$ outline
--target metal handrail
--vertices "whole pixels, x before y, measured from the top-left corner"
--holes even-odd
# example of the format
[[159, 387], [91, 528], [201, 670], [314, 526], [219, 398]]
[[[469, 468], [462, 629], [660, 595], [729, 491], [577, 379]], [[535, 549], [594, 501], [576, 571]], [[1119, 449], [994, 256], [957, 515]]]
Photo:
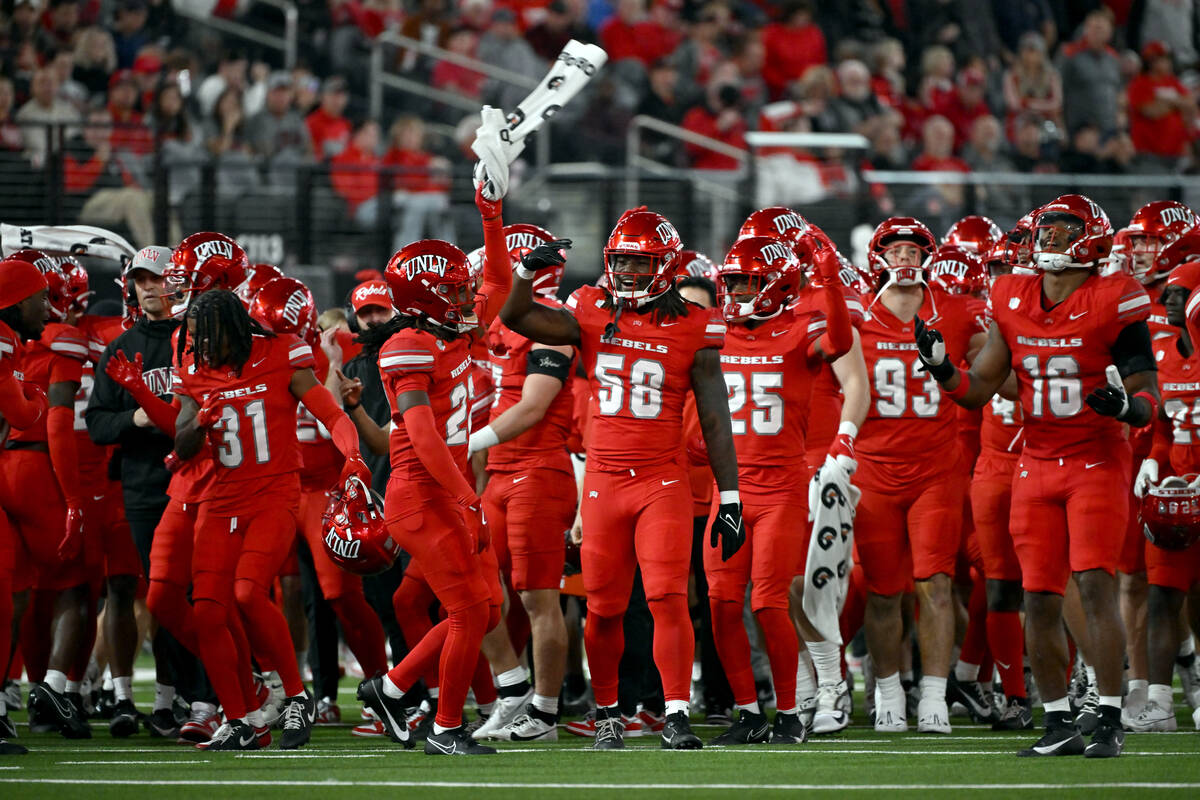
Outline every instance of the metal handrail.
[[863, 135], [852, 133], [828, 133], [773, 131], [752, 131], [746, 133], [744, 137], [748, 145], [752, 148], [776, 147], [850, 149], [868, 149], [871, 142]]
[[255, 0], [255, 2], [276, 8], [283, 12], [285, 32], [282, 37], [267, 33], [248, 25], [200, 11], [185, 3], [174, 4], [174, 10], [181, 15], [201, 24], [206, 25], [222, 33], [242, 38], [279, 51], [283, 56], [285, 68], [291, 69], [296, 65], [298, 46], [298, 10], [294, 2], [287, 0]]
[[1200, 187], [1200, 175], [1167, 175], [1157, 174], [1103, 175], [1063, 173], [925, 171], [863, 170], [862, 178], [869, 183], [921, 185], [936, 184], [989, 184], [1035, 186], [1058, 186], [1067, 185], [1116, 188], [1147, 188]]
[[406, 36], [394, 31], [384, 31], [374, 41], [374, 45], [389, 44], [420, 53], [440, 61], [446, 61], [480, 73], [497, 80], [522, 88], [533, 89], [538, 85], [539, 80], [501, 67], [495, 66], [475, 58], [457, 53], [421, 40]]
[[[701, 147], [737, 160], [740, 171], [744, 170], [750, 158], [749, 151], [647, 115], [636, 115], [630, 122], [626, 137], [626, 160], [628, 167], [625, 188], [627, 207], [636, 207], [639, 190], [639, 174], [642, 169], [661, 175], [678, 175], [680, 170], [660, 163], [641, 155], [641, 132], [643, 128]], [[699, 187], [730, 200], [738, 199], [738, 192], [723, 184], [706, 179], [690, 170], [684, 170], [688, 177]]]

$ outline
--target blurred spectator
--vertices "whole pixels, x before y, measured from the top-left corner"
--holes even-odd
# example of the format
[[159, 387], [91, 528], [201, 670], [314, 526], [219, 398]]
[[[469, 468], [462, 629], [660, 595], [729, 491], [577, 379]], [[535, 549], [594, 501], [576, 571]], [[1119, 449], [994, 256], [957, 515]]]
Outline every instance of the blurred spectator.
[[1064, 94], [1064, 119], [1067, 130], [1073, 130], [1086, 123], [1095, 124], [1105, 135], [1116, 130], [1122, 83], [1119, 60], [1116, 53], [1108, 44], [1113, 34], [1112, 22], [1107, 11], [1095, 11], [1086, 16], [1080, 38], [1063, 46], [1060, 56], [1059, 69], [1063, 86], [1070, 87], [1070, 92]]
[[[400, 33], [405, 36], [440, 46], [445, 47], [453, 25], [453, 13], [449, 0], [420, 0], [418, 11], [406, 17], [401, 26]], [[410, 71], [417, 62], [417, 55], [413, 50], [401, 51], [401, 68]]]
[[[457, 24], [471, 29], [481, 35], [488, 31], [495, 19], [492, 0], [457, 0], [458, 10]], [[502, 9], [512, 14], [511, 9]], [[515, 23], [515, 14], [512, 19]]]
[[[906, 4], [899, 4], [885, 0], [841, 0], [835, 4], [827, 4], [827, 9], [822, 9], [823, 17], [822, 24], [828, 23], [825, 28], [827, 33], [832, 32], [835, 40], [850, 38], [869, 44], [875, 44], [899, 33], [897, 22], [904, 23], [903, 14]], [[897, 21], [896, 8], [902, 17]]]
[[766, 26], [763, 32], [763, 43], [765, 47], [765, 61], [763, 76], [772, 97], [781, 97], [790, 83], [800, 77], [812, 66], [825, 64], [827, 59], [825, 36], [814, 20], [814, 8], [811, 0], [789, 0], [781, 5], [778, 16], [779, 21]]
[[[455, 92], [471, 98], [479, 98], [486, 76], [476, 70], [440, 59], [434, 66], [431, 77], [431, 85], [436, 88]], [[464, 56], [474, 56], [477, 43], [477, 34], [467, 27], [459, 27], [449, 34], [445, 45], [446, 49]]]
[[[370, 119], [359, 123], [350, 140], [342, 151], [331, 158], [329, 176], [333, 188], [346, 203], [351, 218], [364, 227], [374, 227], [377, 219], [377, 198], [379, 191], [378, 168], [382, 162], [378, 153], [380, 136], [379, 124]], [[368, 200], [371, 204], [369, 208], [363, 209]]]
[[110, 79], [109, 88], [108, 111], [113, 127], [109, 143], [114, 151], [140, 155], [147, 153], [152, 149], [153, 142], [148, 130], [142, 123], [142, 115], [135, 109], [139, 92], [131, 70], [118, 70]]
[[80, 16], [79, 0], [49, 0], [38, 37], [38, 48], [44, 53], [54, 53], [61, 50], [70, 50], [74, 48], [78, 39]]
[[0, 151], [7, 153], [23, 151], [24, 145], [21, 129], [15, 122], [13, 116], [13, 111], [15, 100], [15, 91], [12, 81], [5, 77], [0, 76]]
[[[33, 165], [37, 168], [44, 166], [51, 133], [44, 125], [78, 122], [81, 114], [69, 103], [57, 96], [58, 84], [54, 73], [48, 66], [34, 73], [30, 86], [30, 100], [17, 111], [15, 121], [23, 124], [22, 133], [26, 153]], [[70, 136], [73, 131], [64, 134]]]
[[582, 18], [578, 10], [564, 0], [552, 0], [546, 7], [545, 17], [526, 31], [525, 37], [537, 55], [548, 62], [554, 60], [572, 37], [581, 41], [592, 41], [595, 37]]
[[46, 65], [52, 70], [59, 87], [58, 96], [70, 102], [78, 108], [84, 108], [89, 100], [89, 93], [86, 87], [74, 79], [74, 56], [71, 49], [63, 49], [56, 52]]
[[742, 97], [743, 106], [747, 115], [752, 117], [769, 99], [769, 92], [763, 74], [766, 52], [761, 35], [757, 32], [752, 31], [743, 35], [734, 42], [732, 59], [714, 73], [711, 83], [722, 68], [732, 67], [732, 72], [724, 73], [727, 79], [731, 74], [738, 84]]
[[130, 230], [135, 246], [142, 247], [155, 242], [152, 212], [154, 195], [139, 186], [137, 179], [124, 162], [113, 150], [109, 137], [111, 120], [107, 111], [97, 110], [89, 114], [81, 132], [75, 134], [65, 145], [63, 163], [65, 187], [68, 194], [85, 197], [77, 218], [79, 222], [109, 227], [121, 223]]
[[446, 159], [428, 152], [425, 141], [426, 127], [420, 117], [413, 115], [400, 115], [390, 127], [388, 139], [388, 148], [382, 159], [382, 165], [398, 169], [393, 186], [406, 192], [448, 192], [450, 188], [449, 178], [450, 164]]
[[895, 118], [883, 117], [870, 134], [870, 149], [868, 153], [868, 161], [873, 168], [880, 170], [907, 170], [910, 159], [901, 134], [901, 126]]
[[80, 31], [75, 51], [74, 79], [86, 87], [90, 95], [104, 94], [107, 90], [109, 76], [116, 70], [117, 63], [115, 46], [111, 34], [105, 29], [93, 26]]
[[869, 56], [872, 74], [871, 83], [874, 94], [894, 109], [901, 109], [905, 103], [906, 93], [906, 82], [905, 78], [906, 58], [903, 46], [899, 40], [888, 38], [878, 42], [871, 48]]
[[13, 5], [9, 26], [9, 37], [12, 42], [34, 42], [38, 35], [39, 26], [38, 21], [38, 6], [31, 0], [16, 0]]
[[349, 97], [345, 79], [340, 76], [333, 76], [326, 79], [322, 88], [320, 104], [318, 108], [307, 115], [306, 122], [314, 153], [322, 160], [330, 158], [341, 152], [349, 141], [351, 134], [351, 125], [344, 115]]
[[730, 24], [731, 14], [729, 7], [723, 2], [709, 2], [701, 7], [694, 21], [687, 27], [687, 36], [670, 56], [670, 60], [674, 63], [685, 86], [703, 89], [707, 84], [713, 71], [726, 57], [721, 36]]
[[597, 31], [600, 43], [608, 53], [610, 62], [615, 62], [624, 59], [637, 59], [646, 66], [671, 53], [680, 42], [681, 37], [677, 29], [667, 26], [646, 11], [647, 0], [617, 0], [616, 11]]
[[836, 82], [832, 70], [823, 64], [809, 68], [800, 80], [794, 84], [791, 91], [796, 98], [802, 116], [807, 119], [809, 130], [820, 132], [838, 132], [842, 130], [840, 117], [832, 105], [836, 95]]
[[1012, 160], [1018, 172], [1057, 172], [1056, 164], [1047, 156], [1044, 132], [1044, 122], [1034, 115], [1028, 114], [1019, 116], [1015, 124], [1014, 150]]
[[1060, 159], [1062, 171], [1069, 174], [1096, 174], [1102, 170], [1101, 133], [1098, 127], [1092, 124], [1082, 124], [1074, 132]]
[[870, 72], [865, 64], [856, 60], [842, 61], [837, 67], [836, 75], [840, 93], [832, 102], [832, 108], [839, 120], [839, 130], [857, 132], [869, 136], [874, 127], [878, 125], [883, 117], [895, 113], [882, 103], [872, 90], [870, 79]]
[[952, 123], [943, 116], [933, 115], [925, 121], [922, 131], [922, 152], [913, 160], [911, 168], [916, 171], [946, 171], [969, 172], [970, 168], [966, 162], [954, 156], [955, 131]]
[[150, 110], [145, 117], [145, 123], [153, 132], [157, 142], [174, 141], [184, 143], [194, 143], [200, 141], [200, 131], [188, 112], [178, 82], [166, 82], [159, 89]]
[[1005, 139], [1000, 122], [993, 115], [979, 116], [973, 121], [967, 143], [962, 149], [961, 158], [973, 171], [988, 172], [1004, 172], [1013, 170], [1013, 164], [1004, 152]]
[[917, 89], [917, 101], [926, 111], [946, 107], [950, 102], [954, 94], [955, 59], [952, 51], [943, 45], [932, 45], [923, 51], [921, 57], [921, 77]]
[[[648, 77], [649, 91], [645, 93], [635, 111], [636, 115], [646, 115], [676, 125], [680, 125], [687, 108], [679, 93], [678, 72], [672, 62], [664, 59], [657, 62], [650, 68]], [[643, 153], [654, 160], [678, 165], [682, 153], [675, 138], [663, 135], [645, 128], [642, 132]]]
[[298, 112], [306, 117], [317, 108], [320, 102], [321, 81], [306, 67], [298, 66], [292, 70], [294, 95], [294, 104]]
[[217, 100], [230, 88], [237, 89], [240, 98], [247, 85], [247, 77], [248, 61], [243, 53], [233, 50], [227, 50], [220, 55], [216, 70], [201, 81], [195, 92], [195, 97], [202, 115], [207, 116], [212, 114]]
[[1061, 78], [1048, 57], [1045, 39], [1037, 31], [1029, 31], [1021, 36], [1016, 58], [1004, 75], [1003, 87], [1006, 110], [1010, 122], [1023, 113], [1031, 113], [1062, 128], [1063, 95]]
[[[741, 96], [736, 85], [726, 83], [722, 84], [714, 82], [709, 87], [704, 104], [693, 108], [685, 114], [682, 126], [690, 131], [718, 140], [729, 146], [743, 149], [747, 147], [744, 136], [747, 126], [741, 110]], [[698, 169], [717, 170], [737, 170], [742, 166], [738, 159], [703, 146], [687, 143], [685, 148], [691, 167]]]
[[1181, 71], [1186, 71], [1197, 67], [1197, 19], [1198, 9], [1195, 0], [1143, 0], [1132, 3], [1131, 16], [1128, 22], [1126, 41], [1131, 47], [1139, 45], [1143, 48], [1152, 42], [1159, 41], [1165, 44], [1172, 54]]
[[633, 116], [628, 107], [619, 102], [617, 81], [609, 74], [600, 79], [588, 100], [588, 104], [577, 124], [572, 139], [576, 159], [583, 161], [596, 161], [612, 165], [619, 165], [625, 161], [626, 141], [625, 133]]
[[1017, 52], [1019, 45], [1020, 37], [1027, 32], [1033, 31], [1041, 34], [1045, 41], [1052, 44], [1058, 39], [1053, 13], [1047, 0], [1000, 0], [992, 4], [997, 28], [1004, 45], [1009, 52]]
[[1144, 71], [1130, 82], [1127, 88], [1127, 104], [1129, 119], [1129, 132], [1136, 150], [1148, 166], [1171, 166], [1187, 153], [1195, 128], [1197, 107], [1195, 99], [1174, 73], [1171, 54], [1164, 43], [1152, 40], [1142, 48]]
[[150, 38], [146, 28], [148, 17], [148, 11], [146, 0], [119, 0], [114, 13], [112, 29], [117, 56], [118, 67], [123, 69], [131, 68], [139, 51], [149, 43]]
[[[540, 80], [546, 71], [546, 64], [521, 35], [515, 15], [509, 8], [500, 8], [493, 14], [491, 28], [480, 38], [475, 57], [493, 66], [500, 67], [528, 77], [535, 81]], [[482, 88], [482, 98], [484, 102], [503, 109], [514, 109], [528, 93], [528, 88], [516, 86], [506, 81], [488, 80]]]
[[252, 150], [256, 155], [269, 159], [274, 163], [284, 162], [293, 163], [310, 158], [312, 153], [308, 130], [304, 120], [292, 106], [292, 78], [290, 73], [278, 71], [271, 74], [267, 82], [268, 89], [264, 109], [247, 120], [246, 133]]
[[991, 111], [985, 100], [986, 86], [986, 76], [978, 66], [963, 69], [958, 75], [955, 91], [943, 105], [936, 109], [939, 114], [950, 120], [955, 129], [955, 140], [956, 148], [961, 148], [969, 138], [971, 126], [976, 119], [985, 116], [991, 116]]
[[131, 71], [137, 85], [138, 95], [138, 107], [143, 110], [148, 109], [153, 103], [163, 76], [164, 66], [163, 60], [153, 53], [142, 53], [135, 60]]
[[234, 198], [256, 187], [261, 183], [252, 154], [241, 89], [231, 86], [223, 91], [216, 101], [209, 119], [205, 127], [205, 144], [217, 163], [217, 195], [223, 199]]

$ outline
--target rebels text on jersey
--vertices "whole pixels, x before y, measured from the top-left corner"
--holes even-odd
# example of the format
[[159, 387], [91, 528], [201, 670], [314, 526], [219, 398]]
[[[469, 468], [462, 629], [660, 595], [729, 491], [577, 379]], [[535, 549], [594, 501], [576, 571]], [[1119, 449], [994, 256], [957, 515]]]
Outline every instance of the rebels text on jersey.
[[815, 381], [824, 362], [809, 356], [809, 348], [825, 331], [825, 317], [817, 312], [796, 308], [751, 329], [743, 325], [730, 325], [720, 359], [729, 395], [729, 407], [739, 470], [739, 486], [742, 493], [765, 494], [806, 486], [803, 478], [797, 481], [797, 469], [806, 474], [804, 431]]
[[213, 452], [214, 476], [204, 499], [227, 498], [246, 493], [246, 481], [259, 481], [299, 470], [300, 456], [296, 433], [296, 409], [298, 402], [289, 389], [295, 371], [314, 367], [314, 358], [310, 346], [293, 335], [254, 336], [250, 355], [240, 373], [227, 367], [213, 368], [192, 364], [178, 371], [178, 392], [190, 397], [203, 408], [214, 408], [218, 416], [206, 435]]
[[[863, 485], [874, 485], [876, 476], [887, 483], [878, 489], [895, 492], [958, 467], [956, 460], [932, 457], [937, 452], [957, 452], [957, 406], [942, 394], [939, 383], [921, 366], [911, 320], [902, 322], [877, 299], [870, 308], [870, 316], [860, 330], [871, 395], [867, 418], [854, 446], [860, 458]], [[926, 291], [924, 303], [917, 313], [932, 327], [936, 327], [944, 337], [948, 357], [961, 364], [966, 357], [971, 336], [982, 331], [969, 303], [960, 297]], [[886, 480], [878, 471], [878, 466], [886, 469]]]
[[603, 340], [605, 328], [612, 322], [616, 311], [605, 307], [608, 294], [598, 287], [584, 286], [574, 292], [564, 305], [577, 319], [581, 333], [580, 351], [591, 388], [590, 411], [591, 427], [587, 452], [589, 469], [613, 471], [681, 463], [682, 422], [684, 401], [691, 388], [691, 371], [697, 351], [706, 348], [722, 348], [727, 328], [718, 311], [688, 304], [688, 315], [656, 322], [651, 314], [626, 313], [621, 316], [619, 332], [609, 341]]
[[384, 389], [392, 411], [393, 425], [389, 440], [392, 478], [436, 484], [416, 452], [397, 404], [397, 398], [408, 391], [424, 391], [429, 397], [430, 405], [438, 430], [442, 431], [455, 463], [461, 472], [468, 475], [467, 444], [471, 426], [470, 417], [473, 376], [473, 363], [467, 336], [446, 342], [428, 331], [408, 327], [391, 336], [379, 352], [379, 367]]
[[1095, 413], [1084, 401], [1090, 392], [1106, 384], [1106, 368], [1113, 363], [1112, 348], [1124, 327], [1147, 319], [1152, 303], [1139, 283], [1124, 275], [1092, 275], [1063, 301], [1049, 310], [1043, 306], [1042, 275], [1008, 275], [997, 278], [990, 297], [990, 313], [1011, 352], [1011, 366], [1017, 375], [1025, 428], [1025, 453], [1037, 458], [1052, 459], [1095, 454], [1102, 457], [1112, 446], [1126, 442], [1123, 422]]
[[[87, 341], [78, 328], [60, 323], [48, 323], [39, 339], [25, 343], [21, 363], [20, 379], [23, 383], [37, 385], [47, 394], [52, 384], [64, 382], [81, 383], [83, 366], [88, 362], [89, 352]], [[13, 430], [10, 440], [24, 442], [47, 442], [46, 415], [42, 415], [32, 428], [21, 430]]]

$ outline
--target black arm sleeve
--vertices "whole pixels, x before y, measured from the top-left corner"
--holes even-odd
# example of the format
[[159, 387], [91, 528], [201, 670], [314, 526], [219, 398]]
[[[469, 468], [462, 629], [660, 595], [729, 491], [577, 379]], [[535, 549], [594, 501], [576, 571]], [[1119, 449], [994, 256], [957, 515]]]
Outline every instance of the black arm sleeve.
[[105, 350], [96, 366], [92, 393], [85, 414], [85, 421], [89, 435], [96, 444], [102, 446], [120, 444], [126, 435], [136, 429], [132, 419], [137, 406], [128, 407], [132, 401], [124, 390], [106, 374], [105, 367], [114, 350], [111, 344]]
[[1158, 370], [1154, 356], [1148, 326], [1145, 321], [1138, 321], [1125, 326], [1119, 334], [1110, 351], [1114, 364], [1123, 378], [1138, 372]]
[[573, 358], [558, 351], [546, 349], [533, 349], [527, 354], [526, 363], [526, 374], [544, 374], [566, 383], [570, 376], [570, 369]]

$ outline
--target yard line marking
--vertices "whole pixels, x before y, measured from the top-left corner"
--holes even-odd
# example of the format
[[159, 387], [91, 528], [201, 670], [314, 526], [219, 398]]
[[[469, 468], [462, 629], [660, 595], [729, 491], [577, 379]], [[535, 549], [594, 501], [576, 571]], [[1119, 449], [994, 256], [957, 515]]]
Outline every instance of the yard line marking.
[[236, 754], [235, 758], [264, 759], [312, 759], [335, 758], [381, 758], [386, 756], [387, 752], [373, 753], [351, 753], [335, 754], [313, 753], [269, 753], [244, 753]]
[[55, 762], [60, 765], [104, 765], [115, 766], [138, 765], [185, 765], [210, 763], [208, 759], [190, 760], [126, 760], [97, 760], [63, 761]]

